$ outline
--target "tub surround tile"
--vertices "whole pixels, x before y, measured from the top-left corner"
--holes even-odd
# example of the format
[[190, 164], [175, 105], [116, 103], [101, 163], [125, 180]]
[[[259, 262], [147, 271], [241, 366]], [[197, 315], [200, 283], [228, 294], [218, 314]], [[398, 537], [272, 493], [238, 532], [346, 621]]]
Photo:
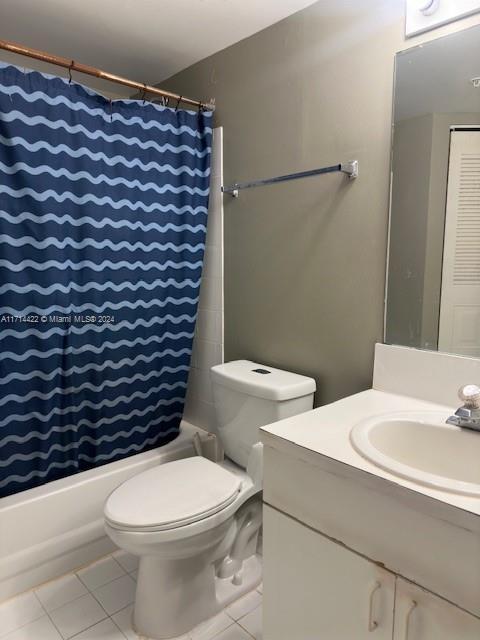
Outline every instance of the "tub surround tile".
[[196, 360], [197, 355], [195, 350], [191, 368], [189, 372], [188, 383], [187, 397], [192, 394], [195, 396], [202, 397], [202, 390], [203, 392], [207, 391], [207, 397], [211, 397], [211, 390], [203, 388], [205, 381], [202, 378], [202, 371], [193, 364]]
[[126, 570], [113, 557], [109, 556], [93, 564], [88, 567], [77, 572], [77, 575], [86, 587], [91, 591], [92, 591], [126, 574]]
[[190, 420], [196, 424], [199, 427], [211, 432], [214, 431], [215, 423], [215, 412], [213, 403], [206, 402], [201, 399], [200, 396], [194, 394], [190, 394], [184, 412], [185, 419]]
[[205, 309], [199, 309], [197, 314], [196, 333], [199, 339], [207, 340], [220, 343], [222, 331], [222, 312]]
[[189, 380], [184, 414], [187, 420], [208, 431], [215, 431], [215, 417], [212, 392], [210, 381], [210, 366], [223, 363], [224, 357], [223, 314], [224, 298], [223, 288], [224, 284], [223, 269], [223, 197], [221, 192], [222, 176], [222, 135], [221, 128], [215, 128], [212, 154], [212, 167], [215, 167], [210, 184], [210, 195], [204, 263], [191, 365], [191, 374]]
[[204, 263], [202, 275], [206, 277], [218, 277], [221, 272], [222, 267], [223, 253], [221, 247], [212, 245], [207, 245], [205, 252]]
[[53, 581], [49, 582], [35, 590], [36, 595], [47, 612], [50, 612], [88, 593], [88, 590], [76, 575], [68, 575]]
[[65, 640], [85, 630], [104, 619], [108, 617], [105, 611], [91, 594], [87, 594], [51, 612], [50, 616], [54, 624], [60, 632]]
[[263, 612], [262, 607], [259, 606], [249, 613], [243, 617], [238, 620], [238, 624], [244, 628], [247, 632], [257, 640], [262, 640], [262, 632]]
[[[20, 628], [2, 637], [6, 640], [63, 640], [62, 637], [48, 616], [44, 615], [43, 617]], [[116, 640], [113, 637], [112, 640]]]
[[123, 609], [134, 602], [135, 596], [136, 583], [130, 575], [125, 575], [93, 591], [93, 594], [98, 601], [109, 615], [111, 615]]
[[223, 247], [223, 197], [221, 191], [221, 178], [217, 176], [212, 179], [210, 187], [210, 197], [207, 226], [206, 248], [213, 247]]
[[200, 398], [204, 401], [209, 403], [213, 403], [212, 383], [211, 385], [210, 373], [208, 369], [199, 369], [193, 366], [189, 374], [188, 384], [190, 388], [190, 393]]
[[222, 311], [223, 305], [223, 282], [221, 277], [209, 277], [202, 277], [202, 282], [200, 288], [199, 309], [205, 309], [215, 311]]
[[211, 157], [211, 176], [221, 176], [223, 173], [223, 127], [215, 127], [213, 133], [213, 145], [214, 151]]
[[32, 592], [27, 592], [5, 602], [0, 605], [0, 637], [2, 638], [13, 631], [44, 616], [46, 612], [34, 593]]
[[262, 595], [255, 590], [249, 593], [240, 599], [228, 606], [225, 611], [233, 620], [237, 621], [258, 607], [262, 601]]
[[222, 345], [218, 342], [200, 339], [200, 337], [196, 342], [196, 366], [207, 377], [206, 383], [210, 389], [211, 388], [210, 375], [210, 368], [222, 362]]

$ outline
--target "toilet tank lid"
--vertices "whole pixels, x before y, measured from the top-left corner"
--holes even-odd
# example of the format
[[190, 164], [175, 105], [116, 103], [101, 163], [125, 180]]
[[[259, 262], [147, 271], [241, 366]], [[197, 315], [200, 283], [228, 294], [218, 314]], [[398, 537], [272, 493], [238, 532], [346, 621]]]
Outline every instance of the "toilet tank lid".
[[246, 360], [238, 360], [211, 367], [212, 382], [249, 395], [274, 401], [283, 401], [302, 397], [314, 393], [316, 389], [316, 384], [313, 378], [308, 377]]

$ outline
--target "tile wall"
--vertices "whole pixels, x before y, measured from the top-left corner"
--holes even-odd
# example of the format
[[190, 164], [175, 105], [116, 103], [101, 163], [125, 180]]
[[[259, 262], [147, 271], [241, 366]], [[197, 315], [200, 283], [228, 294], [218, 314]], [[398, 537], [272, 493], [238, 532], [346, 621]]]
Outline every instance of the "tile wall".
[[223, 173], [223, 131], [221, 127], [214, 129], [212, 153], [210, 197], [205, 259], [196, 329], [184, 416], [185, 420], [208, 431], [213, 430], [215, 425], [212, 391], [210, 379], [210, 367], [222, 363], [224, 358], [224, 339], [223, 324], [224, 320], [223, 277], [223, 198], [221, 192]]

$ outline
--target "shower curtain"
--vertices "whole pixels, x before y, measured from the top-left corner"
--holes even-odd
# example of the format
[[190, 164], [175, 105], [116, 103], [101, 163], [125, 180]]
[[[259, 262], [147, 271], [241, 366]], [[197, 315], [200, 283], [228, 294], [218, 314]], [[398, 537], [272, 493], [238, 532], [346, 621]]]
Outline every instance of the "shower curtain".
[[0, 77], [0, 495], [4, 496], [164, 444], [177, 436], [185, 398], [203, 260], [208, 205], [211, 138], [211, 113], [178, 110], [136, 100], [111, 101], [82, 86], [60, 78], [1, 64]]

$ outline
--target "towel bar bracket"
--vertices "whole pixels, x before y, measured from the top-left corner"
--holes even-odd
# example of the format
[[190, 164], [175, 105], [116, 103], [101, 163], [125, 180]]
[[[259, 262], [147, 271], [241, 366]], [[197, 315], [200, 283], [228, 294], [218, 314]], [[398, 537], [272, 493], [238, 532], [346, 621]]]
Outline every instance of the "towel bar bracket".
[[340, 171], [346, 174], [350, 179], [354, 179], [358, 177], [358, 161], [356, 160], [352, 160], [354, 161], [349, 161], [341, 164], [340, 167], [341, 167]]

